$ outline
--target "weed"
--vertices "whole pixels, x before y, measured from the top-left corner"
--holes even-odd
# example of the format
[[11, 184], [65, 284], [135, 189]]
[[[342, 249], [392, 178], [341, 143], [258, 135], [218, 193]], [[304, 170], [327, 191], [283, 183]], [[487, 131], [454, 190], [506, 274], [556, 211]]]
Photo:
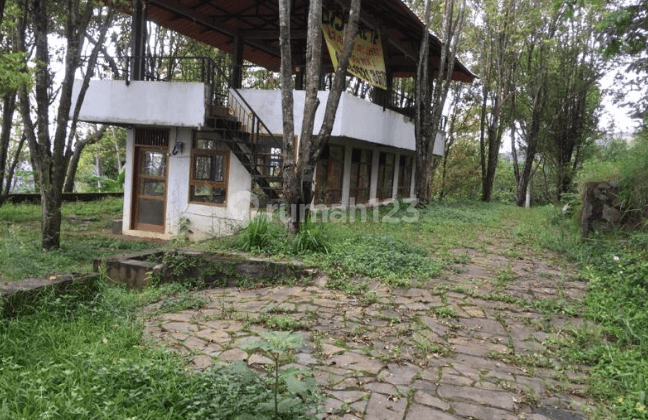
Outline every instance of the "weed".
[[433, 312], [440, 318], [455, 318], [457, 315], [455, 310], [454, 307], [450, 306], [438, 306], [433, 308]]
[[296, 369], [290, 369], [280, 370], [281, 360], [303, 345], [303, 340], [300, 336], [285, 332], [267, 332], [261, 334], [262, 340], [248, 345], [247, 350], [259, 350], [274, 361], [273, 369], [272, 389], [274, 394], [273, 403], [264, 403], [258, 408], [269, 411], [273, 411], [275, 418], [289, 415], [295, 412], [300, 413], [304, 412], [307, 405], [303, 402], [310, 400], [315, 397], [316, 383], [310, 372]]

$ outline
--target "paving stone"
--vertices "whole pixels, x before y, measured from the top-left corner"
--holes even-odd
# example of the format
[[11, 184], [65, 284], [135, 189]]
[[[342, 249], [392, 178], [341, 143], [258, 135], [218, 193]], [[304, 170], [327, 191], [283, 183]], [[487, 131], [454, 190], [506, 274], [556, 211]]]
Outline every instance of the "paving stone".
[[274, 363], [272, 360], [266, 357], [262, 356], [258, 354], [253, 354], [249, 357], [248, 361], [248, 365], [273, 365]]
[[350, 370], [367, 372], [376, 375], [384, 367], [383, 363], [379, 361], [357, 353], [348, 351], [342, 354], [337, 354], [331, 357], [327, 362], [330, 365], [335, 365], [344, 369], [350, 369]]
[[452, 404], [456, 414], [477, 420], [518, 420], [518, 416], [513, 413], [503, 410], [482, 405], [477, 405], [459, 402], [457, 402]]
[[204, 355], [198, 355], [193, 358], [193, 364], [199, 369], [204, 369], [210, 366], [213, 362], [213, 361], [212, 357]]
[[193, 336], [191, 336], [183, 342], [183, 345], [190, 350], [201, 351], [203, 351], [205, 347], [209, 344], [205, 341], [200, 339]]
[[329, 344], [323, 344], [322, 347], [322, 354], [326, 356], [330, 356], [335, 354], [344, 352], [346, 350], [343, 348], [339, 347]]
[[227, 332], [205, 328], [205, 329], [198, 331], [195, 335], [205, 340], [210, 342], [223, 343], [230, 341], [230, 336]]
[[414, 393], [414, 401], [420, 404], [439, 409], [445, 411], [449, 410], [451, 407], [448, 403], [435, 396], [428, 392], [419, 390]]
[[170, 332], [182, 332], [186, 333], [198, 331], [198, 326], [191, 324], [187, 322], [167, 322], [162, 324], [162, 330]]
[[306, 353], [298, 353], [295, 357], [295, 359], [298, 363], [306, 366], [320, 363], [317, 359], [310, 354]]
[[420, 368], [411, 364], [388, 364], [388, 375], [384, 379], [385, 382], [390, 383], [396, 385], [405, 385], [410, 384], [415, 376], [420, 372]]
[[189, 334], [181, 332], [174, 332], [170, 334], [173, 338], [179, 341], [183, 341], [189, 337]]
[[437, 387], [438, 389], [438, 385], [436, 382], [421, 380], [417, 380], [412, 383], [410, 387], [417, 390], [423, 390], [427, 392], [434, 393], [436, 393]]
[[161, 315], [160, 318], [165, 322], [175, 321], [178, 322], [189, 323], [197, 314], [193, 312], [183, 312], [185, 311], [177, 313], [169, 313]]
[[373, 382], [364, 385], [363, 387], [365, 390], [379, 393], [387, 395], [396, 395], [398, 389], [394, 385], [385, 383], [377, 382]]
[[321, 368], [313, 369], [313, 375], [318, 384], [322, 386], [331, 386], [339, 383], [345, 380], [345, 376], [341, 375], [325, 370]]
[[473, 384], [474, 380], [470, 378], [464, 376], [447, 374], [443, 374], [439, 382], [439, 383], [443, 384], [463, 386], [469, 386]]
[[459, 321], [468, 328], [476, 331], [483, 332], [505, 336], [506, 332], [500, 323], [494, 320], [487, 319], [471, 318], [460, 318]]
[[478, 308], [479, 307], [469, 306], [463, 306], [462, 308], [469, 316], [477, 318], [484, 318], [485, 316], [484, 311]]
[[469, 401], [475, 403], [504, 409], [512, 411], [515, 409], [515, 404], [513, 400], [514, 396], [509, 393], [485, 390], [471, 387], [448, 385], [443, 384], [438, 387], [437, 393], [439, 397], [456, 401]]
[[419, 404], [415, 403], [411, 405], [405, 418], [405, 420], [456, 420], [459, 418], [440, 410]]
[[326, 393], [328, 394], [336, 399], [341, 401], [347, 404], [353, 403], [363, 398], [365, 398], [369, 395], [367, 392], [355, 391], [330, 391]]
[[248, 359], [247, 353], [239, 349], [232, 349], [219, 354], [219, 360], [226, 362], [244, 361]]
[[389, 397], [379, 393], [372, 393], [366, 409], [365, 420], [399, 420], [403, 419], [407, 405], [407, 398], [397, 398]]

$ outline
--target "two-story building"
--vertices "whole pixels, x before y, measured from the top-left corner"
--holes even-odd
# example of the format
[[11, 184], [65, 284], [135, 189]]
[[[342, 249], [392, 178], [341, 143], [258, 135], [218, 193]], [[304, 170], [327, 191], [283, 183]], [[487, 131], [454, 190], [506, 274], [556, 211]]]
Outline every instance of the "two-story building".
[[[92, 80], [85, 97], [79, 120], [127, 127], [127, 160], [123, 218], [123, 233], [140, 236], [171, 238], [181, 223], [189, 223], [195, 237], [226, 234], [245, 224], [261, 203], [281, 199], [282, 139], [281, 90], [245, 89], [244, 67], [253, 65], [277, 72], [280, 67], [278, 2], [273, 0], [134, 0], [132, 4], [132, 54], [108, 80]], [[315, 204], [345, 207], [354, 204], [378, 204], [393, 198], [409, 199], [414, 196], [415, 150], [412, 91], [418, 51], [426, 27], [401, 0], [363, 1], [359, 32], [351, 64], [349, 87], [341, 98], [330, 139], [316, 170]], [[232, 68], [224, 69], [207, 57], [146, 57], [145, 52], [147, 19], [232, 55]], [[305, 96], [303, 92], [308, 0], [292, 1], [291, 30], [293, 56], [295, 133], [300, 134]], [[325, 0], [323, 70], [330, 75], [334, 70], [336, 31], [348, 7], [348, 0]], [[315, 130], [320, 128], [328, 93], [326, 73], [322, 76]], [[431, 76], [438, 71], [440, 41], [431, 35], [430, 50]], [[452, 79], [471, 83], [475, 76], [457, 60]], [[444, 136], [438, 135], [434, 153], [443, 154]], [[365, 98], [353, 95], [363, 91]]]

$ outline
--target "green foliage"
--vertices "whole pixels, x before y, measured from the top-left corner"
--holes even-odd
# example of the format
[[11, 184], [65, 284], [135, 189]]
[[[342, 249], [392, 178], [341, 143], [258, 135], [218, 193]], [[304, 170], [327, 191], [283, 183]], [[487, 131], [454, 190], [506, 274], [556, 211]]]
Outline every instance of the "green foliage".
[[249, 222], [247, 226], [239, 234], [236, 241], [236, 246], [244, 251], [261, 252], [267, 252], [276, 250], [276, 246], [285, 241], [286, 232], [284, 227], [276, 223], [272, 223], [268, 217], [264, 215], [259, 215]]
[[648, 208], [648, 158], [648, 131], [644, 130], [637, 135], [637, 139], [629, 146], [620, 144], [623, 140], [612, 141], [607, 145], [600, 148], [597, 155], [585, 163], [577, 179], [578, 185], [582, 187], [586, 182], [595, 181], [613, 181], [617, 183], [619, 188], [620, 206], [632, 218], [639, 218]]
[[[244, 366], [236, 365], [211, 369], [201, 373], [193, 373], [187, 368], [185, 359], [172, 353], [159, 350], [142, 342], [143, 325], [136, 316], [137, 304], [144, 296], [153, 297], [149, 290], [142, 295], [129, 293], [123, 289], [100, 285], [98, 294], [72, 293], [51, 296], [41, 301], [31, 311], [9, 319], [0, 319], [0, 387], [3, 391], [0, 418], [33, 420], [51, 418], [132, 419], [136, 418], [178, 420], [235, 419], [246, 413], [258, 419], [270, 417], [274, 403], [274, 391], [263, 378], [251, 372]], [[274, 418], [291, 419], [303, 418], [307, 405], [285, 403], [278, 409], [286, 413]], [[302, 375], [285, 373], [284, 383], [294, 395], [302, 394]]]
[[328, 253], [328, 240], [323, 225], [316, 225], [309, 220], [300, 225], [300, 231], [293, 237], [291, 242], [293, 253], [299, 255], [310, 253]]
[[31, 85], [31, 74], [25, 71], [24, 61], [27, 54], [20, 52], [15, 53], [6, 53], [0, 54], [0, 94], [4, 95], [11, 91], [17, 90], [19, 87], [24, 85], [28, 87]]
[[63, 273], [92, 271], [92, 260], [98, 257], [130, 251], [139, 251], [155, 247], [160, 245], [151, 242], [118, 239], [107, 235], [112, 220], [121, 216], [123, 201], [119, 198], [107, 198], [100, 201], [90, 202], [72, 202], [63, 204], [63, 238], [61, 248], [50, 252], [44, 252], [41, 247], [39, 231], [41, 214], [41, 206], [36, 203], [12, 204], [8, 203], [0, 208], [0, 280], [5, 281]]
[[260, 351], [273, 360], [273, 378], [270, 383], [274, 393], [274, 403], [264, 403], [259, 406], [260, 410], [272, 412], [275, 418], [295, 418], [308, 409], [307, 402], [312, 401], [316, 398], [316, 383], [310, 372], [292, 368], [280, 370], [281, 361], [303, 345], [303, 337], [287, 332], [266, 332], [261, 334], [262, 340], [248, 344], [247, 349]]
[[409, 285], [411, 279], [415, 278], [428, 279], [438, 274], [441, 268], [439, 263], [430, 258], [427, 251], [414, 244], [389, 235], [369, 233], [365, 234], [356, 232], [338, 237], [327, 258], [325, 265], [335, 270], [340, 270], [350, 275], [360, 275], [370, 277], [379, 277], [391, 283], [403, 285]]

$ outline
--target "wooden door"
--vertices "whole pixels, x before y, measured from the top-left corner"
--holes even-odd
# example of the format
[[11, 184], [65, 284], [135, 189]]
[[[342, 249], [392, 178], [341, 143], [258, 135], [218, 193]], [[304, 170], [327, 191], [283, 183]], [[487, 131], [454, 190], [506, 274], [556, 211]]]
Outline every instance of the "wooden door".
[[165, 232], [165, 217], [167, 186], [167, 147], [145, 146], [135, 146], [135, 160], [133, 206], [133, 218], [132, 223], [133, 229], [160, 232]]

